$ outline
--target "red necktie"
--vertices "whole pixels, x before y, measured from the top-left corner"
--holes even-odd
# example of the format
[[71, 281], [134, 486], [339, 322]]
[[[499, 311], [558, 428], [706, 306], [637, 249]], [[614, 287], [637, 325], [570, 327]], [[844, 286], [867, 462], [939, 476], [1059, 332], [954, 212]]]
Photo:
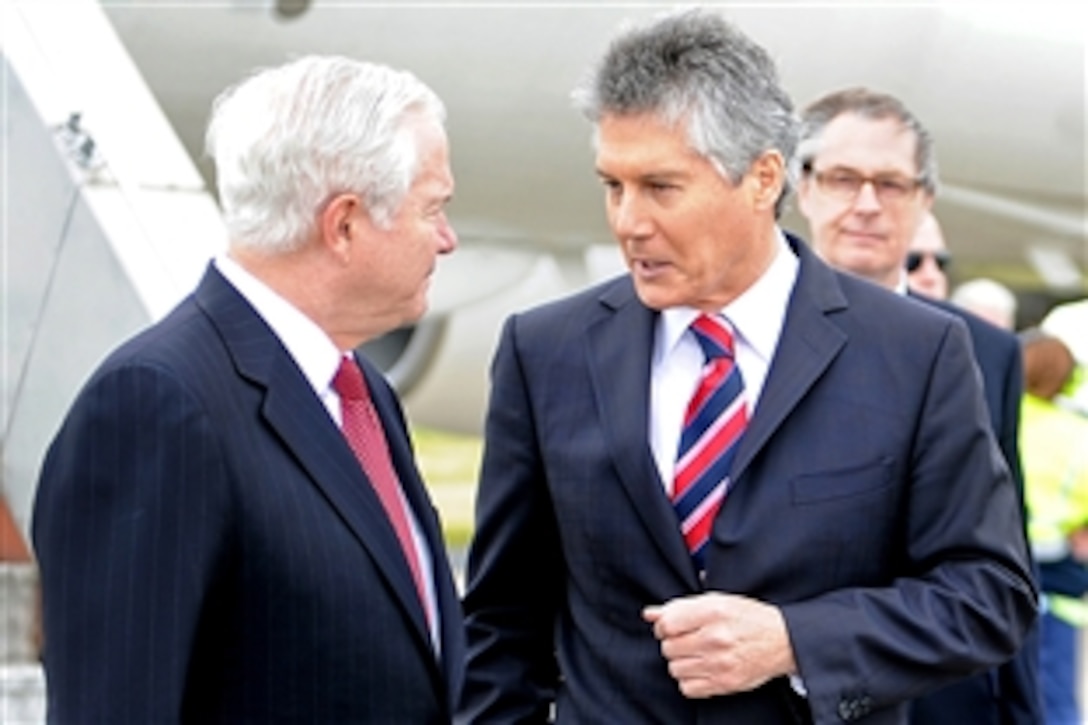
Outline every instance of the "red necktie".
[[399, 480], [392, 464], [383, 428], [378, 418], [361, 371], [353, 359], [344, 356], [332, 384], [341, 399], [343, 433], [378, 495], [400, 542], [402, 551], [409, 566], [428, 621], [431, 615], [417, 552], [411, 533], [404, 502], [401, 496]]
[[700, 315], [691, 327], [706, 357], [699, 385], [686, 410], [679, 448], [672, 496], [684, 537], [699, 572], [705, 568], [705, 551], [715, 516], [726, 493], [732, 462], [747, 423], [743, 380], [734, 360], [733, 333], [723, 318]]

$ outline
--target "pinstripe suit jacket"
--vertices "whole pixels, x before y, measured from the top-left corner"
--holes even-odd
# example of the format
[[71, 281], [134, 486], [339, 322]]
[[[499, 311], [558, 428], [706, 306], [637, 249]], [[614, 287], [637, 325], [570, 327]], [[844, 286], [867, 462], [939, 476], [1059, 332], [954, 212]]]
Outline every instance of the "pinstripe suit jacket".
[[80, 393], [44, 460], [31, 528], [42, 575], [49, 720], [66, 723], [448, 722], [459, 686], [464, 648], [459, 605], [445, 557], [438, 519], [415, 467], [403, 417], [395, 395], [371, 364], [361, 362], [389, 441], [393, 461], [433, 556], [442, 636], [441, 656], [435, 654], [409, 571], [379, 501], [334, 422], [279, 341], [240, 294], [211, 266], [196, 291], [165, 319], [120, 347], [101, 365]]
[[[733, 464], [732, 485], [713, 524], [703, 581], [697, 577], [647, 442], [654, 312], [640, 303], [628, 276], [509, 319], [494, 359], [483, 465], [465, 604], [469, 657], [461, 718], [468, 722], [544, 722], [552, 702], [560, 723], [839, 723], [905, 723], [910, 698], [1010, 657], [1035, 616], [1035, 595], [1023, 538], [1008, 534], [1018, 515], [1016, 494], [991, 433], [963, 322], [825, 266], [798, 239], [790, 239], [801, 266], [765, 385]], [[750, 692], [698, 700], [683, 698], [649, 626], [639, 616], [643, 607], [706, 590], [751, 596], [780, 606], [808, 695], [804, 701], [779, 677]]]

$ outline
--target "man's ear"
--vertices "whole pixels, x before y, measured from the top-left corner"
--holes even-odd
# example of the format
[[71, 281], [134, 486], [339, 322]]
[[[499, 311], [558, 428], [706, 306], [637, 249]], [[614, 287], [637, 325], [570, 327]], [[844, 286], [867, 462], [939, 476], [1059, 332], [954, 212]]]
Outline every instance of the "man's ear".
[[361, 237], [361, 225], [365, 223], [367, 218], [360, 199], [355, 194], [343, 193], [335, 196], [328, 202], [319, 214], [318, 225], [321, 235], [321, 243], [335, 256], [345, 262], [349, 259], [353, 243], [357, 242]]
[[753, 201], [756, 208], [762, 210], [773, 210], [782, 192], [786, 182], [786, 162], [781, 153], [776, 150], [768, 150], [761, 154], [752, 164], [747, 175]]

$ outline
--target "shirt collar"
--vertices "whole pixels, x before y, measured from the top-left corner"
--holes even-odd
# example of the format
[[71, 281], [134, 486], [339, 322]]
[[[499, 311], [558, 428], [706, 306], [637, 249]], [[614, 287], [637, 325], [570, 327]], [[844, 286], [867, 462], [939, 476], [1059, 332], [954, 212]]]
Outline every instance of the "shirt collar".
[[215, 266], [249, 303], [269, 326], [298, 366], [319, 397], [325, 394], [338, 368], [343, 354], [319, 326], [287, 300], [228, 256], [222, 253], [215, 258]]
[[[798, 271], [799, 263], [781, 230], [776, 230], [777, 246], [773, 260], [767, 270], [744, 292], [720, 311], [733, 327], [736, 338], [740, 344], [745, 344], [765, 362], [769, 362], [774, 353], [784, 320], [786, 309]], [[701, 311], [682, 305], [661, 311], [657, 355], [659, 360], [670, 353]]]

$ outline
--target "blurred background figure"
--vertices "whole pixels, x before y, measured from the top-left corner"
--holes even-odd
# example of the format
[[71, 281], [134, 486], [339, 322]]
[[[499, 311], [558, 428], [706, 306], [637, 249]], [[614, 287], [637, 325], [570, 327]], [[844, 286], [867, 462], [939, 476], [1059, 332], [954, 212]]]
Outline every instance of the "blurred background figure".
[[949, 286], [947, 269], [951, 261], [951, 256], [947, 249], [939, 222], [931, 212], [927, 211], [921, 220], [909, 247], [905, 262], [908, 274], [908, 287], [914, 292], [934, 299], [945, 300], [948, 296]]
[[988, 278], [978, 278], [966, 282], [955, 288], [950, 299], [952, 303], [1006, 330], [1015, 330], [1016, 324], [1017, 300], [1012, 291], [1003, 284]]
[[1043, 331], [1060, 339], [1069, 347], [1077, 363], [1077, 368], [1073, 375], [1073, 379], [1056, 401], [1088, 417], [1088, 298], [1059, 305], [1050, 310], [1039, 325]]
[[1088, 622], [1088, 607], [1083, 598], [1088, 589], [1088, 454], [1088, 419], [1056, 402], [1073, 380], [1076, 363], [1070, 349], [1060, 339], [1033, 328], [1021, 334], [1025, 379], [1021, 419], [1021, 452], [1029, 517], [1029, 538], [1039, 565], [1044, 604], [1041, 622], [1039, 673], [1046, 725], [1071, 725], [1081, 722], [1077, 693], [1079, 678], [1078, 629]]

